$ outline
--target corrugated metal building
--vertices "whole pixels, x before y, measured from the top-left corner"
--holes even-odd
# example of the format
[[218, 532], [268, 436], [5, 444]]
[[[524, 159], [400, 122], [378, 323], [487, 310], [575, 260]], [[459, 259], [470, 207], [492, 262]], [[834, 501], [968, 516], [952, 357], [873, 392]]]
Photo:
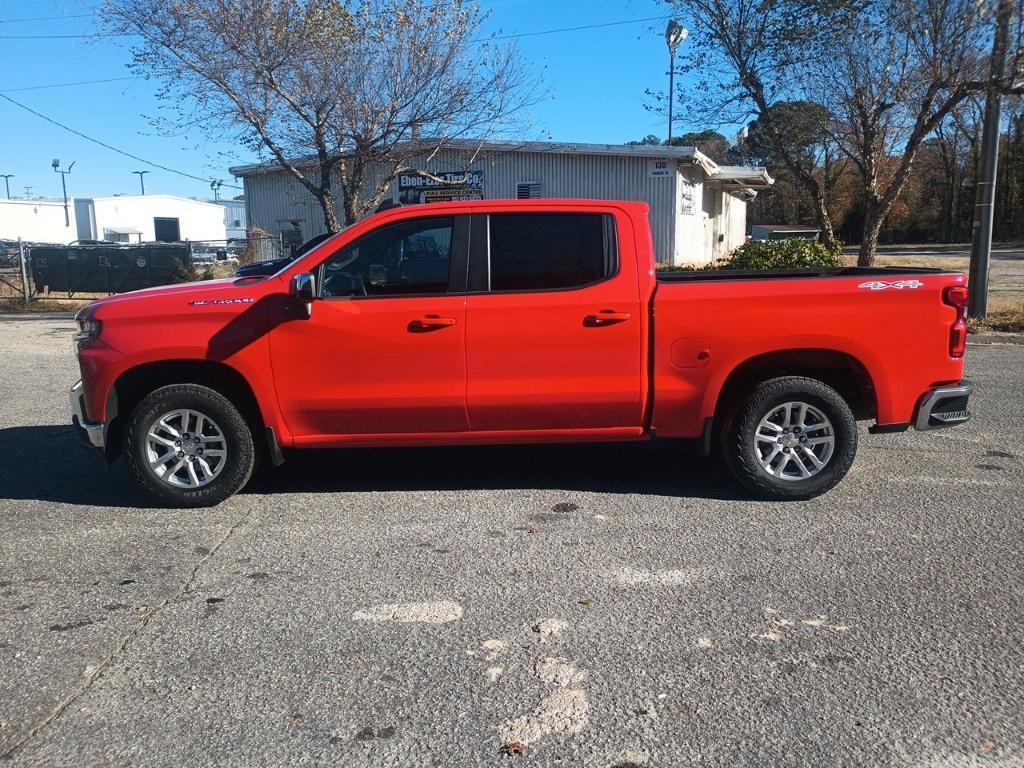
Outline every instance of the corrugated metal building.
[[[404, 173], [392, 183], [390, 199], [403, 202], [426, 202], [443, 199], [505, 199], [521, 197], [616, 199], [648, 202], [657, 261], [666, 264], [703, 264], [721, 258], [743, 243], [746, 230], [746, 203], [773, 181], [763, 167], [719, 166], [694, 148], [537, 142], [485, 142], [461, 140], [450, 142], [442, 151], [414, 159], [409, 165], [436, 178]], [[272, 234], [304, 240], [326, 230], [318, 201], [276, 162], [231, 168], [232, 174], [243, 179], [248, 223]], [[366, 182], [369, 190], [382, 181], [383, 170]], [[451, 183], [439, 184], [437, 177], [449, 179]]]

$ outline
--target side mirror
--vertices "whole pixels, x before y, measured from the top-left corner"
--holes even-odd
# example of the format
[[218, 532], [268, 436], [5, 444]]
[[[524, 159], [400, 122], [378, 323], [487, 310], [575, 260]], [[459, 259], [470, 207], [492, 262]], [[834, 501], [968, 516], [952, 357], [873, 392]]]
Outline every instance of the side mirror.
[[314, 275], [310, 273], [301, 273], [293, 276], [290, 286], [290, 295], [296, 305], [304, 307], [305, 311], [305, 319], [311, 318], [312, 308], [312, 303], [316, 297], [315, 280]]

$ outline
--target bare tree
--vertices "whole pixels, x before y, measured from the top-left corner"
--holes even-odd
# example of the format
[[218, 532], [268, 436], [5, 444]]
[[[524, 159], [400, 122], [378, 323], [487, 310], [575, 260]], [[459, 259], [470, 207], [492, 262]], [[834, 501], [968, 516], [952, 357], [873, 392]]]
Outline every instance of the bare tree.
[[857, 26], [830, 46], [830, 55], [818, 57], [812, 66], [804, 66], [799, 75], [805, 89], [835, 117], [827, 126], [841, 150], [856, 167], [863, 186], [864, 223], [858, 264], [872, 265], [883, 223], [905, 186], [924, 141], [935, 133], [944, 120], [972, 94], [987, 87], [988, 63], [986, 53], [993, 29], [994, 5], [983, 0], [886, 0], [870, 4], [860, 15]]
[[791, 127], [785, 119], [790, 113], [772, 108], [780, 102], [805, 100], [794, 82], [795, 73], [849, 23], [856, 10], [855, 3], [836, 0], [667, 0], [691, 27], [690, 44], [680, 61], [683, 70], [699, 73], [702, 99], [687, 99], [685, 106], [691, 117], [701, 124], [757, 121], [761, 142], [810, 196], [824, 241], [834, 242], [834, 226], [829, 212], [826, 188], [813, 163], [808, 163], [806, 142], [791, 142]]
[[453, 138], [477, 137], [505, 128], [532, 102], [536, 89], [513, 45], [477, 41], [485, 17], [471, 0], [107, 0], [103, 13], [109, 29], [133, 36], [133, 67], [163, 83], [162, 95], [176, 111], [175, 126], [201, 126], [217, 135], [235, 135], [253, 150], [268, 154], [318, 200], [330, 233], [361, 218], [377, 206], [398, 174], [409, 170], [412, 158], [434, 155]]
[[[763, 140], [812, 198], [825, 240], [833, 239], [833, 227], [821, 175], [808, 164], [773, 108], [778, 102], [802, 100], [825, 107], [816, 114], [829, 116], [820, 126], [859, 172], [865, 217], [858, 264], [872, 265], [883, 223], [905, 186], [922, 144], [965, 99], [988, 88], [988, 52], [995, 23], [996, 0], [668, 0], [695, 29], [695, 52], [691, 61], [704, 75], [710, 105], [729, 120], [757, 119]], [[1015, 50], [1011, 72], [1019, 76], [1020, 50]], [[1010, 90], [1012, 77], [997, 87]]]

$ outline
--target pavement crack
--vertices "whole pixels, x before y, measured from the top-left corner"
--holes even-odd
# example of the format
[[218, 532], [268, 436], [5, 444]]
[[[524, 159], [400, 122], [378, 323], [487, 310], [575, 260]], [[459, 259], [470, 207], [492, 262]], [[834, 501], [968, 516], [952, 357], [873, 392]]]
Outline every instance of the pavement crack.
[[127, 634], [123, 636], [113, 649], [87, 676], [85, 682], [58, 703], [48, 715], [0, 755], [0, 760], [10, 760], [27, 744], [51, 724], [55, 722], [64, 712], [92, 687], [127, 649], [131, 642], [148, 624], [151, 620], [175, 598], [190, 593], [198, 575], [204, 565], [216, 555], [219, 550], [234, 534], [252, 519], [252, 509], [245, 516], [232, 524], [224, 534], [195, 565], [182, 583], [142, 617], [139, 621]]

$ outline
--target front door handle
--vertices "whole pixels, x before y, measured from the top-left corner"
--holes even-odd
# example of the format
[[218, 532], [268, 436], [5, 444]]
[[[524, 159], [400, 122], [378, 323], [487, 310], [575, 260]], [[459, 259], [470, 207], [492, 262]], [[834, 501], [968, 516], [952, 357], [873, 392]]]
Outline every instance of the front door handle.
[[590, 314], [584, 317], [584, 325], [588, 327], [599, 327], [624, 322], [631, 319], [631, 313], [617, 312], [613, 310], [602, 310], [595, 314]]
[[415, 319], [410, 322], [408, 328], [410, 332], [420, 332], [436, 330], [456, 325], [456, 319], [452, 317], [445, 317], [434, 314], [421, 317]]

